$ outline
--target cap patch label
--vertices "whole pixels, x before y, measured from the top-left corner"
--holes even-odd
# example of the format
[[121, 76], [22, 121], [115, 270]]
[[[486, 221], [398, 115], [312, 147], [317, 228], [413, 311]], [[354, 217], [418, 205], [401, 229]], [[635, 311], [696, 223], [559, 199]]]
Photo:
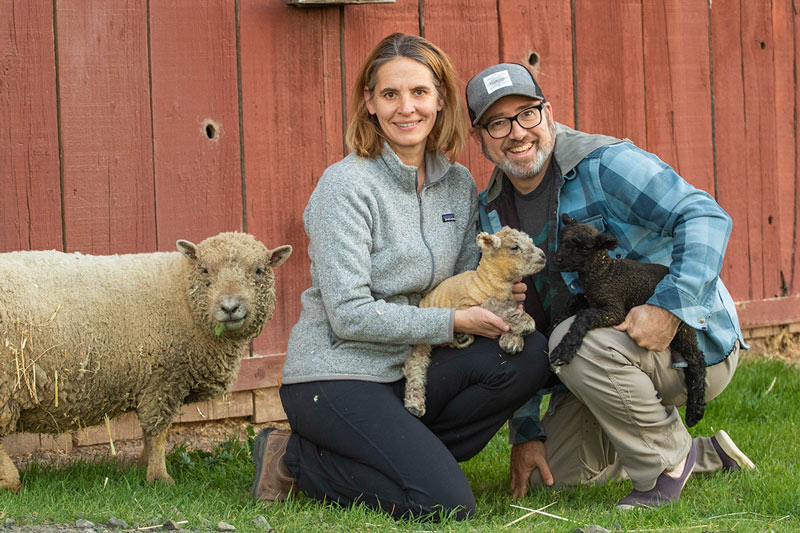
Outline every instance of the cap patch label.
[[442, 217], [442, 221], [446, 223], [447, 222], [455, 222], [455, 215], [451, 213], [447, 214], [443, 214]]
[[503, 70], [487, 76], [483, 79], [488, 94], [491, 94], [499, 89], [513, 85], [508, 70]]

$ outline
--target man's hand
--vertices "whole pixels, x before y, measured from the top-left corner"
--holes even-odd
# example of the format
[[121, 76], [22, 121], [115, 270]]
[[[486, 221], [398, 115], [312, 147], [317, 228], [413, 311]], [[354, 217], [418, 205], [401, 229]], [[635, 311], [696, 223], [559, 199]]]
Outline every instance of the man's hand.
[[509, 327], [502, 319], [493, 313], [481, 307], [476, 306], [461, 310], [456, 310], [454, 320], [454, 332], [468, 333], [482, 336], [490, 338], [497, 338], [504, 332], [508, 331]]
[[622, 323], [613, 327], [619, 331], [626, 331], [631, 338], [642, 348], [653, 351], [661, 351], [666, 349], [674, 337], [681, 320], [665, 309], [653, 305], [645, 304], [631, 309]]
[[552, 486], [554, 482], [553, 478], [546, 460], [545, 444], [539, 440], [533, 440], [520, 444], [516, 444], [512, 446], [510, 458], [510, 488], [513, 498], [517, 499], [525, 496], [528, 489], [529, 478], [534, 469], [538, 468], [543, 482], [548, 486]]
[[512, 289], [512, 295], [514, 299], [518, 304], [522, 304], [525, 300], [526, 296], [527, 286], [526, 284], [522, 282], [522, 278], [517, 278], [514, 282]]

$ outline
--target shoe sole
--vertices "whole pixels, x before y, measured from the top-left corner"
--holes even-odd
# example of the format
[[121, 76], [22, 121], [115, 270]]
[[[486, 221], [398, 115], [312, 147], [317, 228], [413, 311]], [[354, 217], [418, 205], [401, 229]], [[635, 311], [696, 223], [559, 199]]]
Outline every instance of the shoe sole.
[[275, 428], [270, 428], [267, 430], [263, 430], [256, 438], [254, 442], [252, 456], [251, 460], [255, 466], [255, 477], [249, 492], [251, 499], [256, 500], [256, 495], [258, 483], [261, 477], [263, 466], [263, 462], [256, 459], [257, 458], [263, 458], [264, 453], [269, 436], [274, 429]]
[[721, 449], [743, 469], [752, 470], [756, 468], [753, 462], [740, 450], [729, 436], [724, 430], [720, 430], [714, 435]]

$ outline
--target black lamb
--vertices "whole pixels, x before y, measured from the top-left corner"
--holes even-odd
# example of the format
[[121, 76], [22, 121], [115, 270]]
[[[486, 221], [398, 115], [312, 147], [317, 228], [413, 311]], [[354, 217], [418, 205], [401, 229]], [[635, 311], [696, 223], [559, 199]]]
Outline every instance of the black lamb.
[[[554, 260], [555, 267], [561, 272], [576, 272], [584, 291], [586, 307], [577, 311], [575, 320], [559, 344], [550, 355], [550, 363], [556, 367], [569, 363], [576, 353], [588, 331], [600, 327], [609, 327], [622, 323], [631, 308], [645, 304], [655, 291], [656, 286], [669, 271], [668, 267], [658, 264], [642, 263], [628, 259], [612, 259], [607, 252], [619, 244], [614, 236], [600, 232], [591, 226], [579, 223], [564, 213], [561, 218], [562, 226], [558, 236], [559, 245]], [[694, 425], [704, 416], [706, 366], [703, 354], [698, 345], [695, 330], [682, 322], [669, 346], [684, 358], [687, 364], [684, 369], [687, 391], [686, 422], [689, 427]]]

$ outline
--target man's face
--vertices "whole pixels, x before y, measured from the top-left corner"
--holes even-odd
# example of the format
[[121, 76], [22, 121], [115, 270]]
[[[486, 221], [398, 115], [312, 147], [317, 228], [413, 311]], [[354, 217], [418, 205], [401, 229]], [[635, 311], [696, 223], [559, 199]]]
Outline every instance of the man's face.
[[[541, 182], [551, 158], [555, 142], [555, 127], [552, 117], [552, 111], [549, 103], [543, 103], [542, 121], [539, 125], [526, 130], [517, 121], [512, 122], [511, 132], [505, 138], [493, 139], [484, 128], [477, 126], [477, 132], [484, 155], [504, 172], [521, 192], [530, 192]], [[529, 107], [540, 103], [540, 101], [529, 97], [518, 95], [509, 95], [495, 102], [482, 116], [479, 124], [484, 124], [499, 117], [511, 117]]]

